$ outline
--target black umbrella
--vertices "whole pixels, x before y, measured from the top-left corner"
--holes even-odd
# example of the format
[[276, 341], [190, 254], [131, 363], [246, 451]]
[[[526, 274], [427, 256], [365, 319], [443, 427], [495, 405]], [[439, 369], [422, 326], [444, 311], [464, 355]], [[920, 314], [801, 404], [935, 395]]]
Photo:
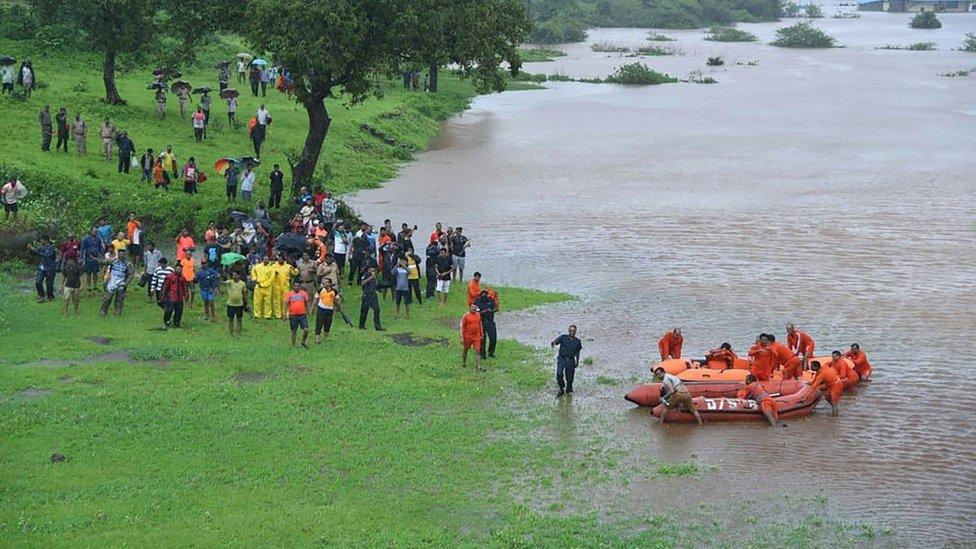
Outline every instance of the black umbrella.
[[200, 94], [209, 93], [213, 89], [207, 86], [203, 86], [203, 87], [196, 88], [192, 90], [193, 95], [194, 94]]
[[167, 85], [163, 82], [159, 82], [157, 81], [147, 85], [147, 89], [150, 90], [165, 90], [167, 89]]
[[233, 211], [229, 214], [237, 223], [242, 224], [249, 222], [255, 224], [259, 224], [264, 228], [266, 232], [271, 232], [273, 227], [271, 221], [265, 218], [255, 218], [242, 212], [237, 211]]
[[300, 234], [287, 232], [278, 236], [275, 243], [275, 248], [286, 252], [295, 253], [299, 255], [305, 251], [307, 242], [306, 237]]
[[16, 59], [12, 57], [6, 55], [2, 55], [1, 57], [0, 55], [0, 65], [5, 65], [3, 66], [14, 64], [16, 61]]
[[234, 98], [239, 96], [238, 90], [231, 88], [226, 88], [220, 91], [219, 96], [224, 99]]
[[182, 80], [177, 80], [172, 83], [171, 86], [172, 91], [177, 92], [181, 89], [189, 89], [193, 87], [187, 82]]
[[260, 161], [258, 158], [247, 156], [241, 158], [241, 162], [247, 166], [252, 167], [252, 168], [260, 165]]

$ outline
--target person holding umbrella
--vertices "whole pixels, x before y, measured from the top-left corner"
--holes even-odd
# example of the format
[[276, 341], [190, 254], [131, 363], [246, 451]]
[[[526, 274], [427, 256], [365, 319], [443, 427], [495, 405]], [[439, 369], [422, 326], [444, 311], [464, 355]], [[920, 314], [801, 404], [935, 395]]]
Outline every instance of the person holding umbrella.
[[236, 114], [238, 103], [237, 99], [239, 92], [232, 88], [226, 88], [220, 92], [220, 97], [226, 100], [227, 104], [227, 110], [228, 122], [231, 128], [237, 129], [238, 125], [237, 126]]
[[15, 76], [13, 64], [16, 60], [9, 56], [0, 56], [0, 82], [2, 82], [2, 89], [0, 89], [0, 94], [7, 93], [13, 94]]

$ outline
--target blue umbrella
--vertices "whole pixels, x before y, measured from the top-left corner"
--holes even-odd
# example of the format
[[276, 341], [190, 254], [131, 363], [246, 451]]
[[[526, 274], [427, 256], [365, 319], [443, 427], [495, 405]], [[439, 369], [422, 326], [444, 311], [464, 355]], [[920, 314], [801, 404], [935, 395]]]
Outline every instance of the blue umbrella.
[[259, 59], [254, 59], [251, 63], [252, 65], [263, 66], [267, 65], [268, 63], [266, 60], [258, 58]]

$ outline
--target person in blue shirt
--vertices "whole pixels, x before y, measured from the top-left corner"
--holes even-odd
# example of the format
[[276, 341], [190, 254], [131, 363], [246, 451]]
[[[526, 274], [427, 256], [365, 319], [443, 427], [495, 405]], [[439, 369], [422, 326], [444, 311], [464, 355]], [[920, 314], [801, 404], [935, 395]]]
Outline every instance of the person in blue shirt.
[[96, 227], [97, 235], [106, 249], [114, 236], [113, 227], [105, 219], [101, 219], [97, 228]]
[[579, 364], [579, 359], [582, 348], [581, 341], [576, 337], [577, 329], [575, 325], [568, 326], [568, 333], [561, 335], [551, 342], [551, 347], [559, 347], [557, 359], [556, 378], [559, 389], [557, 397], [566, 394], [572, 394], [575, 371]]
[[201, 297], [204, 303], [205, 320], [216, 321], [215, 307], [214, 302], [216, 293], [221, 281], [219, 272], [215, 267], [215, 263], [204, 258], [202, 263], [203, 269], [197, 276]]
[[[105, 252], [105, 247], [98, 233], [96, 228], [93, 227], [90, 232], [81, 242], [81, 258], [83, 265], [84, 278], [87, 283], [88, 288], [88, 292], [93, 293], [98, 291], [98, 274], [101, 267], [99, 262], [102, 258]], [[108, 231], [111, 232], [111, 226]]]
[[38, 295], [37, 302], [41, 303], [54, 300], [54, 281], [57, 268], [57, 253], [55, 248], [52, 243], [50, 238], [44, 238], [40, 246], [28, 248], [38, 257], [38, 263], [36, 272], [35, 287]]

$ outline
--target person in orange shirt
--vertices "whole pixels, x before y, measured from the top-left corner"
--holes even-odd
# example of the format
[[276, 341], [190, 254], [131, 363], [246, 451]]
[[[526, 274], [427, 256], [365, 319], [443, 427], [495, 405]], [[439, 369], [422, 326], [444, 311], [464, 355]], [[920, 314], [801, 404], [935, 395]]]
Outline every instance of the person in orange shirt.
[[177, 260], [182, 260], [185, 256], [185, 251], [187, 248], [191, 248], [195, 246], [193, 239], [190, 235], [188, 229], [184, 228], [180, 231], [180, 235], [176, 238], [176, 256]]
[[676, 359], [681, 357], [681, 353], [683, 342], [683, 337], [680, 328], [676, 328], [666, 333], [658, 342], [661, 360]]
[[790, 323], [786, 328], [788, 336], [787, 339], [787, 346], [793, 354], [799, 357], [803, 368], [806, 368], [807, 362], [814, 356], [815, 344], [813, 339], [806, 333], [797, 329], [794, 324]]
[[310, 236], [307, 240], [307, 246], [310, 248], [315, 248], [317, 252], [316, 264], [320, 264], [324, 262], [325, 258], [328, 254], [328, 249], [325, 243], [320, 238], [312, 237]]
[[844, 390], [849, 390], [854, 388], [859, 380], [859, 378], [854, 368], [853, 362], [843, 357], [839, 351], [832, 351], [832, 361], [831, 366], [833, 366], [842, 380], [844, 386]]
[[467, 303], [468, 307], [471, 307], [481, 294], [481, 289], [480, 285], [481, 277], [481, 272], [475, 272], [469, 282], [467, 290]]
[[482, 322], [479, 310], [476, 306], [471, 305], [468, 312], [463, 316], [460, 325], [460, 336], [463, 348], [462, 353], [462, 367], [466, 367], [467, 356], [469, 348], [474, 348], [476, 361], [476, 369], [481, 370], [481, 350], [483, 334], [483, 329]]
[[803, 366], [801, 359], [797, 356], [786, 346], [776, 340], [774, 334], [767, 334], [769, 341], [769, 346], [775, 356], [774, 369], [782, 368], [783, 374], [783, 379], [798, 379], [802, 378]]
[[191, 246], [185, 250], [184, 258], [181, 261], [182, 269], [182, 273], [186, 283], [189, 296], [188, 301], [188, 307], [192, 307], [194, 302], [196, 278], [196, 264], [193, 255], [194, 250], [196, 249]]
[[748, 354], [751, 360], [750, 373], [756, 377], [758, 381], [767, 381], [770, 379], [776, 363], [777, 358], [775, 352], [770, 346], [769, 336], [764, 333], [759, 335], [756, 343], [749, 349]]
[[872, 368], [865, 353], [860, 348], [859, 343], [855, 343], [850, 346], [850, 351], [846, 352], [843, 356], [849, 359], [854, 363], [855, 371], [861, 380], [869, 381], [872, 372]]
[[724, 369], [731, 369], [734, 365], [734, 361], [738, 358], [736, 354], [732, 349], [729, 343], [725, 341], [719, 348], [710, 350], [706, 356], [706, 362], [710, 363], [714, 362], [724, 364]]
[[843, 381], [834, 367], [830, 365], [822, 366], [819, 361], [813, 361], [811, 365], [811, 369], [815, 374], [815, 378], [811, 384], [812, 388], [822, 390], [826, 393], [827, 399], [831, 406], [833, 417], [839, 415], [839, 404], [844, 385]]
[[141, 236], [142, 236], [141, 222], [137, 220], [135, 212], [130, 212], [126, 228], [127, 239], [130, 243], [128, 249], [130, 257], [133, 262], [137, 266], [141, 264], [143, 253]]
[[295, 281], [292, 285], [292, 289], [286, 293], [284, 297], [288, 311], [290, 323], [291, 335], [291, 342], [292, 348], [296, 346], [297, 329], [301, 328], [303, 332], [301, 344], [303, 348], [307, 349], [308, 327], [307, 314], [309, 297], [298, 281]]
[[774, 426], [778, 418], [778, 411], [776, 403], [770, 394], [760, 387], [755, 376], [751, 374], [746, 376], [745, 381], [746, 385], [738, 390], [736, 398], [743, 399], [753, 400], [760, 404], [760, 409], [770, 426]]

